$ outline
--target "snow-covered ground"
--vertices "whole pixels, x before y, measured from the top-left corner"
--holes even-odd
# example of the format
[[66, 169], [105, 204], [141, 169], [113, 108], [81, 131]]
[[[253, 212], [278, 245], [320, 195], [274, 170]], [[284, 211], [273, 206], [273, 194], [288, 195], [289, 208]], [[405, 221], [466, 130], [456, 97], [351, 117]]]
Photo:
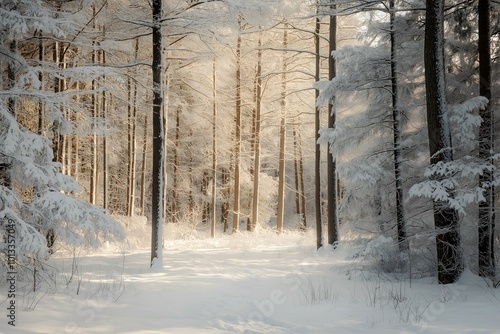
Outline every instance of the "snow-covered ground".
[[0, 333], [118, 333], [141, 334], [164, 333], [423, 333], [500, 333], [500, 290], [487, 287], [483, 280], [466, 271], [459, 283], [445, 287], [437, 285], [432, 279], [425, 279], [399, 282], [389, 277], [348, 272], [344, 249], [322, 249], [316, 253], [313, 233], [288, 233], [280, 236], [264, 231], [255, 235], [244, 233], [235, 236], [219, 235], [215, 240], [201, 239], [167, 240], [164, 252], [164, 270], [151, 271], [148, 266], [150, 254], [147, 250], [125, 251], [110, 250], [96, 254], [79, 254], [74, 263], [71, 254], [57, 253], [51, 261], [52, 265], [61, 269], [61, 273], [49, 276], [51, 289], [17, 296], [16, 328], [7, 325], [5, 286], [0, 286], [3, 313], [0, 328]]

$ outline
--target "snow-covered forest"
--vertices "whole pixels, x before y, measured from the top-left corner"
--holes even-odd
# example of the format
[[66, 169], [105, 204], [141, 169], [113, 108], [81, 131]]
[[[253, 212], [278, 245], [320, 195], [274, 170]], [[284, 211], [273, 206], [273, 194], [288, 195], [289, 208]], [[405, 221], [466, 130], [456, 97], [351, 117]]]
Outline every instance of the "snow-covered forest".
[[[189, 333], [300, 333], [361, 332], [378, 327], [380, 332], [415, 332], [492, 333], [500, 326], [492, 314], [500, 309], [498, 255], [500, 235], [496, 229], [500, 154], [496, 153], [499, 66], [500, 2], [483, 0], [0, 0], [0, 304], [4, 312], [0, 332], [41, 333], [52, 332]], [[138, 311], [139, 324], [123, 324], [112, 315], [135, 301], [145, 307]], [[172, 306], [180, 299], [187, 315], [166, 310], [166, 318], [152, 306], [164, 307], [162, 297]], [[472, 306], [482, 313], [483, 321], [469, 321], [464, 310]], [[78, 306], [96, 303], [89, 322]], [[46, 328], [33, 324], [51, 318]], [[119, 317], [135, 317], [125, 309]], [[96, 316], [105, 312], [110, 322]], [[62, 297], [60, 307], [50, 306]], [[201, 286], [190, 275], [199, 276]], [[252, 296], [252, 279], [257, 292]]]

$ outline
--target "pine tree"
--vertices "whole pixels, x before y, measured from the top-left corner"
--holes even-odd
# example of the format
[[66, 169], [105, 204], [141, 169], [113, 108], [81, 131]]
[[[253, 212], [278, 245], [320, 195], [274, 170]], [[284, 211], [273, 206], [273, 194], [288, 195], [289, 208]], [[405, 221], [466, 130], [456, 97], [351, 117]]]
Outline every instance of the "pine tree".
[[[0, 48], [2, 56], [0, 69], [3, 75], [7, 70], [9, 80], [6, 86], [0, 88], [0, 148], [3, 177], [0, 187], [0, 212], [1, 224], [4, 228], [6, 223], [14, 223], [17, 242], [18, 262], [32, 264], [32, 259], [44, 259], [49, 253], [47, 241], [45, 237], [50, 230], [50, 243], [56, 241], [73, 246], [99, 246], [103, 240], [121, 240], [124, 236], [123, 230], [120, 224], [106, 215], [105, 211], [70, 194], [81, 192], [79, 185], [71, 178], [61, 174], [62, 164], [56, 161], [51, 140], [40, 135], [40, 123], [34, 133], [18, 122], [23, 117], [17, 117], [16, 110], [24, 114], [27, 103], [38, 103], [43, 100], [45, 114], [62, 124], [66, 124], [60, 106], [74, 106], [74, 101], [59, 90], [55, 91], [48, 85], [42, 85], [38, 78], [48, 78], [56, 70], [62, 79], [67, 75], [63, 68], [59, 68], [59, 57], [54, 63], [36, 64], [27, 61], [17, 50], [16, 45], [27, 45], [29, 37], [39, 34], [62, 39], [67, 32], [61, 27], [69, 27], [63, 20], [53, 19], [50, 11], [44, 2], [38, 0], [14, 1], [0, 3]], [[79, 69], [74, 69], [72, 75], [77, 75]]]
[[[453, 161], [453, 155], [450, 128], [447, 112], [447, 104], [445, 88], [444, 39], [444, 3], [440, 0], [426, 0], [425, 45], [424, 49], [425, 61], [425, 73], [427, 116], [428, 133], [429, 137], [430, 161], [431, 165], [444, 167]], [[438, 270], [438, 281], [442, 284], [454, 283], [459, 277], [463, 269], [463, 262], [460, 245], [458, 214], [457, 210], [451, 207], [449, 203], [434, 198], [434, 221], [436, 229], [436, 239]], [[438, 181], [447, 175], [441, 174], [438, 168], [431, 178]], [[449, 192], [453, 191], [452, 184], [444, 189]]]

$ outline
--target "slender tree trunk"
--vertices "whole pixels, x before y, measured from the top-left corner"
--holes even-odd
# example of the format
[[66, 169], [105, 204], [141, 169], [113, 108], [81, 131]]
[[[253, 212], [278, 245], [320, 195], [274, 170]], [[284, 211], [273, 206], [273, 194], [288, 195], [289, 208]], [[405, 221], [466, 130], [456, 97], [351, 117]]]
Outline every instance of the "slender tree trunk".
[[216, 60], [214, 57], [213, 64], [213, 94], [212, 99], [213, 117], [212, 132], [213, 130], [212, 147], [212, 203], [211, 226], [211, 238], [215, 238], [216, 212], [217, 196], [216, 192], [217, 172], [217, 141], [216, 137], [217, 121], [217, 100], [216, 69]]
[[[336, 170], [336, 162], [330, 152], [327, 152], [328, 156], [327, 163], [328, 195], [328, 243], [332, 245], [336, 244], [339, 240], [337, 209], [337, 192], [336, 188], [337, 184], [336, 177], [337, 179]], [[336, 65], [335, 60], [331, 55], [337, 48], [336, 42], [337, 20], [335, 15], [330, 15], [329, 38], [329, 80], [332, 80], [336, 75]], [[334, 98], [328, 103], [328, 109], [329, 113], [328, 118], [328, 127], [333, 129], [335, 126], [336, 117], [335, 102]], [[331, 5], [332, 9], [336, 9], [336, 5]]]
[[[128, 216], [133, 216], [135, 213], [136, 181], [136, 177], [137, 161], [136, 157], [137, 145], [137, 107], [138, 87], [137, 82], [134, 82], [133, 95], [132, 103], [131, 126], [131, 135], [130, 170], [130, 198]], [[139, 48], [139, 39], [136, 38], [134, 59], [137, 63], [138, 58]]]
[[[478, 154], [480, 162], [487, 162], [491, 164], [491, 155], [494, 150], [493, 146], [494, 140], [494, 131], [493, 127], [494, 121], [491, 100], [492, 96], [491, 91], [491, 42], [490, 38], [491, 34], [491, 25], [490, 20], [491, 4], [490, 0], [481, 0], [478, 5], [479, 21], [479, 37], [478, 41], [479, 61], [480, 95], [485, 97], [490, 101], [485, 109], [480, 111], [482, 122], [479, 131], [479, 150]], [[479, 184], [484, 190], [484, 201], [479, 202], [478, 240], [479, 262], [479, 276], [495, 278], [495, 257], [494, 246], [495, 224], [494, 218], [495, 216], [493, 195], [494, 197], [494, 189], [492, 184], [493, 178], [492, 172], [488, 169], [484, 169], [479, 178]]]
[[205, 224], [208, 222], [208, 218], [210, 213], [209, 210], [209, 203], [206, 199], [208, 196], [208, 191], [210, 180], [210, 173], [208, 170], [204, 170], [203, 173], [201, 186], [202, 200], [201, 198], [202, 218], [202, 223]]
[[[322, 245], [322, 211], [321, 204], [322, 200], [321, 195], [321, 150], [318, 142], [319, 138], [320, 122], [320, 109], [316, 102], [319, 95], [319, 90], [315, 89], [315, 94], [315, 138], [316, 142], [315, 149], [315, 205], [316, 239], [316, 246], [318, 250]], [[317, 82], [321, 80], [320, 73], [320, 34], [321, 20], [318, 14], [315, 20], [315, 32], [314, 36], [315, 44], [315, 81]], [[318, 12], [319, 3], [316, 7]]]
[[163, 193], [163, 160], [164, 138], [162, 122], [163, 93], [162, 88], [162, 40], [161, 25], [160, 21], [162, 12], [162, 0], [152, 0], [152, 12], [153, 16], [152, 37], [153, 54], [152, 61], [153, 87], [153, 164], [152, 187], [152, 232], [151, 255], [151, 267], [155, 264], [162, 266], [162, 225], [163, 221], [162, 217], [163, 209], [162, 205]]
[[[61, 134], [61, 122], [59, 119], [55, 119], [51, 127], [52, 137], [53, 152], [54, 156], [53, 160], [59, 162], [63, 164], [62, 154], [63, 152], [63, 137]], [[63, 47], [62, 43], [56, 41], [54, 44], [53, 55], [53, 59], [54, 63], [58, 65], [60, 71], [63, 71], [64, 67], [64, 60]], [[57, 76], [54, 79], [54, 93], [57, 94], [61, 93], [64, 89], [64, 81], [61, 77]], [[59, 109], [61, 118], [64, 114], [64, 106], [60, 102]]]
[[[38, 103], [38, 129], [37, 133], [40, 135], [44, 134], [43, 133], [44, 121], [44, 103], [42, 99], [40, 99]], [[39, 38], [38, 43], [38, 59], [41, 67], [42, 65], [43, 67], [45, 49], [44, 46], [43, 37], [41, 33], [42, 32], [39, 32], [38, 37]], [[44, 89], [43, 85], [44, 81], [43, 71], [40, 71], [38, 75], [38, 79], [41, 85], [40, 90], [43, 91]]]
[[[93, 124], [91, 145], [92, 147], [91, 163], [90, 174], [90, 196], [89, 200], [92, 204], [96, 204], [97, 191], [98, 179], [98, 153], [97, 149], [98, 145], [97, 130], [97, 125], [98, 107], [97, 94], [95, 91], [97, 88], [97, 84], [94, 78], [91, 85], [92, 93], [91, 97], [92, 111]], [[92, 56], [92, 64], [96, 64], [97, 60], [96, 54], [97, 52], [96, 47], [96, 43], [94, 40], [92, 43], [93, 47]], [[93, 17], [97, 16], [96, 15], [96, 9], [93, 5]], [[93, 25], [95, 31], [95, 19]]]
[[300, 196], [301, 198], [301, 202], [302, 222], [303, 228], [307, 228], [307, 222], [306, 201], [306, 194], [305, 190], [304, 173], [304, 165], [303, 160], [302, 145], [301, 134], [299, 130], [298, 134], [299, 146], [298, 144], [299, 162], [299, 172], [300, 178], [299, 176], [301, 192]]
[[221, 167], [221, 184], [224, 197], [223, 203], [221, 205], [221, 223], [223, 226], [223, 232], [226, 232], [228, 228], [229, 206], [230, 207], [229, 201], [230, 195], [229, 181], [230, 177], [230, 173], [229, 169], [225, 167]]
[[404, 214], [403, 182], [402, 175], [402, 163], [401, 140], [401, 112], [398, 97], [398, 81], [396, 67], [396, 52], [395, 29], [395, 0], [389, 0], [390, 22], [390, 33], [391, 55], [391, 76], [392, 110], [394, 161], [394, 169], [396, 193], [396, 217], [399, 251], [407, 251], [409, 248], [409, 244], [407, 239], [406, 224]]
[[[193, 192], [194, 185], [193, 168], [193, 162], [192, 145], [190, 145], [188, 150], [189, 160], [189, 169], [188, 173], [189, 177], [189, 186], [190, 184], [189, 191], [189, 213], [191, 214], [191, 218], [194, 219], [195, 215], [195, 204]], [[193, 137], [192, 134], [192, 130], [190, 128], [189, 132], [189, 136], [192, 140]], [[194, 227], [196, 223], [197, 222], [192, 221]]]
[[127, 180], [127, 189], [126, 208], [127, 216], [131, 217], [132, 195], [132, 187], [133, 189], [132, 180], [132, 175], [133, 145], [132, 124], [135, 120], [133, 119], [132, 104], [132, 80], [130, 76], [127, 80], [127, 90], [128, 94], [127, 113], [128, 117], [127, 128], [128, 150]]
[[175, 135], [173, 167], [172, 184], [172, 192], [171, 215], [171, 222], [176, 224], [178, 215], [178, 179], [179, 175], [178, 171], [179, 161], [180, 132], [180, 117], [181, 107], [179, 106], [176, 110], [176, 130]]
[[[168, 70], [168, 66], [165, 66], [165, 80], [164, 84], [165, 90], [165, 100], [163, 104], [162, 119], [163, 129], [168, 129], [168, 123], [169, 97], [169, 90], [170, 82]], [[163, 217], [167, 217], [168, 213], [167, 211], [168, 207], [168, 187], [166, 180], [163, 184], [163, 198], [162, 203]], [[165, 153], [163, 164], [163, 176], [164, 180], [168, 179], [167, 175], [168, 171], [168, 166], [167, 162], [168, 158]], [[163, 152], [168, 152], [167, 145], [167, 140], [164, 140], [163, 148]]]
[[[108, 174], [108, 163], [107, 156], [108, 152], [107, 137], [107, 123], [106, 125], [107, 117], [107, 102], [108, 104], [106, 90], [103, 90], [101, 100], [102, 116], [105, 123], [102, 125], [105, 127], [102, 141], [103, 159], [103, 208], [107, 210], [109, 205], [108, 200], [109, 181]], [[101, 60], [104, 67], [106, 63], [106, 54], [104, 50], [102, 49]], [[106, 75], [103, 75], [103, 84], [106, 80]]]
[[240, 205], [240, 184], [241, 152], [241, 102], [241, 44], [242, 40], [241, 35], [241, 20], [240, 23], [240, 30], [237, 41], [236, 57], [236, 115], [235, 138], [235, 168], [234, 173], [235, 177], [234, 184], [234, 192], [233, 215], [233, 225], [232, 232], [233, 234], [237, 232], [239, 227]]
[[292, 133], [293, 135], [294, 159], [294, 170], [295, 192], [295, 198], [296, 214], [299, 215], [301, 214], [300, 195], [299, 172], [298, 151], [297, 145], [298, 147], [297, 140], [297, 132], [296, 127], [294, 124]]
[[[127, 87], [129, 99], [127, 108], [128, 114], [128, 155], [127, 200], [127, 216], [131, 217], [134, 215], [135, 205], [136, 177], [136, 153], [137, 141], [136, 137], [137, 117], [137, 99], [138, 89], [136, 81], [128, 77], [127, 83]], [[139, 48], [139, 40], [136, 38], [135, 46], [134, 60], [137, 61]]]
[[[73, 172], [72, 174], [76, 182], [77, 181], [78, 183], [79, 177], [79, 141], [80, 139], [77, 133], [74, 137], [73, 159]], [[78, 93], [75, 98], [77, 106], [80, 102], [80, 96]], [[80, 83], [78, 80], [76, 83], [76, 91], [79, 92], [80, 90]], [[73, 115], [73, 120], [76, 124], [77, 120], [77, 116], [78, 117], [76, 112], [74, 112]]]
[[141, 186], [140, 201], [141, 213], [144, 217], [146, 215], [145, 208], [145, 201], [146, 179], [146, 162], [147, 164], [146, 157], [147, 147], [148, 121], [148, 117], [146, 113], [144, 116], [143, 143], [142, 148], [142, 157], [141, 180]]
[[253, 183], [253, 191], [252, 214], [251, 218], [250, 231], [253, 231], [258, 223], [259, 215], [259, 202], [260, 180], [260, 167], [261, 157], [260, 153], [261, 147], [260, 141], [261, 133], [261, 111], [262, 89], [262, 33], [259, 34], [257, 57], [257, 61], [255, 103], [255, 118], [254, 123], [255, 127], [254, 132], [254, 159], [253, 172], [254, 176]]
[[284, 222], [285, 190], [286, 177], [285, 170], [285, 160], [286, 138], [286, 83], [287, 61], [288, 35], [288, 24], [284, 23], [283, 46], [284, 52], [282, 66], [281, 89], [281, 110], [280, 133], [279, 156], [278, 185], [278, 198], [277, 221], [277, 229], [280, 234], [283, 230]]
[[[427, 106], [427, 117], [430, 153], [430, 163], [433, 165], [439, 162], [448, 163], [453, 160], [451, 137], [449, 124], [446, 113], [447, 107], [445, 88], [444, 37], [444, 2], [440, 0], [427, 0], [426, 5], [425, 44], [424, 48], [425, 60], [425, 74]], [[463, 269], [463, 261], [460, 246], [459, 224], [457, 211], [451, 208], [449, 204], [438, 200], [434, 200], [434, 219], [437, 232], [436, 240], [438, 269], [438, 280], [440, 284], [454, 283], [459, 277]], [[434, 174], [433, 179], [440, 180], [439, 176]]]

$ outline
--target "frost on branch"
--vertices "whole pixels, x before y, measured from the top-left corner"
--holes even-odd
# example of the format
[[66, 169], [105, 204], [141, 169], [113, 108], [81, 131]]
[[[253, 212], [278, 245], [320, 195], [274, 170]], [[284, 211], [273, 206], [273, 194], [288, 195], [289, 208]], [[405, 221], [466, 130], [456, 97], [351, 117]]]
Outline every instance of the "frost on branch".
[[[441, 161], [429, 167], [425, 171], [423, 175], [430, 179], [414, 185], [409, 192], [410, 196], [427, 198], [436, 201], [447, 203], [453, 208], [462, 214], [466, 214], [466, 209], [470, 204], [477, 203], [485, 200], [483, 195], [484, 189], [490, 186], [486, 184], [480, 185], [474, 184], [475, 180], [486, 171], [495, 172], [495, 167], [490, 161], [482, 161], [467, 155], [459, 159], [446, 163]], [[488, 101], [485, 97], [479, 96], [470, 99], [458, 105], [449, 106], [448, 115], [453, 126], [454, 134], [453, 143], [459, 143], [460, 148], [470, 151], [477, 147], [477, 132], [482, 120], [478, 115], [474, 114], [477, 110], [486, 108]]]
[[427, 168], [424, 175], [430, 179], [416, 184], [412, 186], [409, 192], [410, 196], [427, 198], [436, 201], [447, 203], [462, 214], [466, 214], [466, 209], [470, 204], [477, 203], [484, 200], [483, 192], [485, 188], [467, 183], [471, 180], [475, 180], [477, 176], [482, 175], [485, 170], [494, 171], [494, 166], [486, 162], [481, 163], [470, 157], [465, 157], [461, 159], [447, 163], [439, 162]]
[[485, 109], [488, 103], [488, 99], [482, 96], [478, 96], [470, 99], [458, 105], [450, 105], [448, 111], [450, 121], [453, 125], [454, 132], [453, 141], [454, 143], [458, 143], [464, 148], [470, 150], [474, 149], [476, 146], [476, 137], [477, 131], [482, 121], [480, 116], [474, 113], [475, 111]]

